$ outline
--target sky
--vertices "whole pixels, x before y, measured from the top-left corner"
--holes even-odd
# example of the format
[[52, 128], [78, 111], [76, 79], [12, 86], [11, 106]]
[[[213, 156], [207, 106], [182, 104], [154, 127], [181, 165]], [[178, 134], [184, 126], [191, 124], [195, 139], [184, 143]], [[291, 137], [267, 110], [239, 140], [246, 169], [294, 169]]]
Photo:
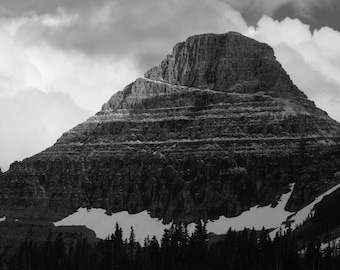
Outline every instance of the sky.
[[173, 45], [192, 35], [204, 33], [224, 33], [230, 31], [236, 31], [272, 46], [276, 56], [297, 86], [312, 100], [333, 118], [340, 121], [340, 21], [337, 17], [340, 11], [340, 1], [332, 0], [149, 0], [0, 0], [0, 168], [5, 172], [13, 161], [23, 159], [39, 152], [52, 145], [65, 132], [100, 110], [102, 105], [115, 93], [138, 77], [142, 77], [146, 70], [157, 64], [171, 52]]

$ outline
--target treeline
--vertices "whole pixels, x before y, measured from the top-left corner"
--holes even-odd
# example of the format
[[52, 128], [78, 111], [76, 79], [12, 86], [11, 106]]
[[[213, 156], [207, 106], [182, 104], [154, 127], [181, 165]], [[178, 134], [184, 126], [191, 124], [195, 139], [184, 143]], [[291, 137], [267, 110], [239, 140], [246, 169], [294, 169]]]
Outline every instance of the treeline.
[[44, 243], [40, 244], [27, 240], [22, 243], [16, 253], [1, 264], [1, 270], [88, 270], [98, 269], [102, 270], [123, 269], [131, 270], [144, 269], [179, 270], [202, 269], [206, 270], [213, 269], [236, 270], [292, 270], [296, 269], [307, 270], [340, 269], [340, 256], [338, 250], [329, 249], [325, 252], [320, 252], [320, 243], [309, 243], [305, 249], [299, 251], [291, 231], [284, 235], [278, 235], [273, 241], [268, 237], [268, 233], [264, 229], [260, 232], [253, 230], [246, 229], [241, 232], [229, 230], [222, 239], [208, 242], [208, 236], [204, 222], [198, 222], [193, 234], [189, 235], [187, 228], [182, 225], [173, 226], [170, 230], [165, 230], [162, 238], [159, 242], [155, 237], [146, 238], [143, 245], [136, 242], [133, 227], [131, 230], [129, 239], [122, 239], [122, 229], [116, 223], [115, 232], [111, 236], [104, 240], [91, 244], [84, 238], [75, 242], [65, 242], [61, 234], [53, 238], [51, 232]]

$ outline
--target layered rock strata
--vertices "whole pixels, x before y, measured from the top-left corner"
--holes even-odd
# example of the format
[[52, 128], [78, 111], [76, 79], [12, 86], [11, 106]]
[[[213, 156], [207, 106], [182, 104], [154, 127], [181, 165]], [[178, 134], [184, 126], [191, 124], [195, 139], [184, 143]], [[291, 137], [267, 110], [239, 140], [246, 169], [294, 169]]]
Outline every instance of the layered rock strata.
[[26, 160], [12, 164], [10, 170], [0, 176], [0, 216], [6, 215], [8, 219], [15, 218], [58, 219], [66, 216], [80, 207], [98, 207], [106, 209], [109, 213], [125, 210], [134, 213], [147, 209], [153, 217], [159, 217], [165, 222], [175, 221], [192, 222], [198, 218], [213, 219], [222, 215], [235, 216], [257, 204], [264, 205], [277, 202], [283, 192], [287, 191], [290, 183], [297, 183], [287, 207], [291, 211], [298, 210], [336, 182], [334, 176], [340, 169], [340, 125], [318, 108], [294, 85], [287, 74], [276, 60], [273, 50], [269, 46], [235, 33], [231, 32], [223, 35], [209, 34], [194, 36], [175, 46], [171, 55], [123, 90], [115, 94], [96, 115], [66, 133], [50, 148]]

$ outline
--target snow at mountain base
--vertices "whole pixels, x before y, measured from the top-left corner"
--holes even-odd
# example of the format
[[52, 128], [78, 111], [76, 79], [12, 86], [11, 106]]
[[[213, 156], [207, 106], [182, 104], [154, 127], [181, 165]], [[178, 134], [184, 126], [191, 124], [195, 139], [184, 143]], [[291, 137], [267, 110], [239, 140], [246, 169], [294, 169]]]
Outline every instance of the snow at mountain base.
[[145, 211], [135, 214], [130, 214], [126, 211], [119, 212], [108, 216], [103, 209], [91, 209], [81, 208], [76, 212], [62, 220], [54, 223], [55, 226], [84, 225], [95, 232], [98, 238], [104, 239], [115, 231], [115, 225], [117, 222], [123, 231], [123, 238], [128, 238], [130, 234], [130, 228], [133, 227], [136, 239], [138, 241], [142, 243], [147, 236], [153, 237], [155, 235], [159, 240], [162, 237], [164, 229], [170, 229], [171, 224], [164, 225], [161, 220], [155, 218], [151, 218], [147, 212]]
[[[291, 221], [290, 224], [291, 228], [294, 229], [298, 226], [302, 224], [307, 218], [309, 214], [313, 214], [313, 210], [314, 206], [318, 203], [326, 196], [332, 193], [339, 188], [340, 188], [340, 184], [338, 184], [321, 195], [317, 197], [314, 201], [303, 208], [290, 217], [288, 220]], [[270, 237], [273, 239], [278, 231], [280, 230], [283, 232], [287, 229], [285, 224], [282, 224], [280, 227], [270, 233]]]
[[[151, 218], [146, 211], [135, 214], [130, 214], [126, 211], [124, 211], [110, 215], [105, 214], [105, 210], [101, 209], [93, 209], [80, 208], [79, 210], [62, 220], [54, 223], [55, 226], [61, 226], [84, 225], [95, 232], [98, 237], [103, 239], [114, 232], [116, 221], [123, 230], [123, 238], [128, 238], [130, 234], [130, 227], [133, 226], [136, 237], [136, 240], [142, 243], [147, 236], [151, 237], [155, 235], [160, 240], [163, 234], [164, 229], [169, 229], [171, 224], [164, 225], [162, 221], [156, 218]], [[236, 230], [242, 230], [248, 228], [262, 229], [262, 227], [269, 228], [276, 228], [293, 213], [283, 210], [294, 188], [294, 184], [291, 184], [289, 193], [283, 194], [276, 207], [267, 206], [263, 207], [254, 206], [237, 217], [227, 218], [222, 216], [218, 219], [213, 221], [208, 221], [207, 226], [207, 231], [217, 234], [222, 234], [227, 232], [229, 228]], [[187, 226], [190, 235], [194, 230], [196, 224], [192, 223]]]
[[[227, 218], [223, 216], [216, 220], [207, 222], [207, 231], [216, 234], [222, 234], [227, 232], [231, 228], [235, 230], [242, 230], [245, 228], [255, 228], [256, 230], [276, 228], [269, 234], [273, 239], [279, 230], [285, 231], [285, 221], [291, 221], [291, 228], [293, 229], [304, 221], [313, 210], [313, 207], [325, 197], [333, 192], [340, 187], [340, 183], [318, 197], [311, 203], [296, 213], [286, 211], [284, 209], [294, 189], [294, 184], [290, 184], [290, 192], [282, 195], [276, 206], [272, 208], [270, 205], [262, 207], [255, 206], [244, 212], [240, 215], [236, 217]], [[114, 232], [116, 222], [123, 229], [123, 238], [128, 238], [130, 234], [130, 228], [133, 227], [135, 232], [136, 240], [142, 243], [147, 236], [151, 237], [155, 236], [160, 240], [165, 229], [170, 229], [172, 224], [163, 224], [162, 221], [156, 218], [151, 218], [147, 211], [145, 211], [135, 214], [130, 214], [126, 211], [124, 211], [110, 215], [105, 214], [105, 210], [101, 209], [93, 209], [80, 208], [79, 210], [62, 220], [54, 223], [55, 226], [61, 226], [84, 225], [95, 232], [98, 237], [103, 239]], [[192, 223], [187, 226], [189, 234], [193, 232], [196, 224]]]
[[292, 228], [295, 229], [296, 227], [304, 222], [310, 213], [313, 213], [313, 209], [315, 205], [321, 201], [324, 197], [332, 193], [340, 187], [340, 184], [338, 184], [321, 195], [319, 196], [311, 203], [296, 213], [290, 220], [294, 220], [294, 222]]
[[281, 225], [282, 222], [287, 219], [288, 216], [292, 215], [292, 213], [284, 210], [285, 207], [291, 195], [294, 188], [294, 184], [291, 184], [289, 193], [283, 194], [275, 207], [271, 207], [270, 205], [262, 207], [255, 206], [244, 212], [240, 215], [236, 217], [228, 218], [222, 216], [217, 220], [208, 222], [207, 227], [208, 232], [212, 232], [217, 234], [221, 234], [226, 233], [229, 228], [236, 230], [242, 230], [245, 228], [255, 228], [256, 230], [260, 230], [264, 227], [265, 228], [275, 228]]

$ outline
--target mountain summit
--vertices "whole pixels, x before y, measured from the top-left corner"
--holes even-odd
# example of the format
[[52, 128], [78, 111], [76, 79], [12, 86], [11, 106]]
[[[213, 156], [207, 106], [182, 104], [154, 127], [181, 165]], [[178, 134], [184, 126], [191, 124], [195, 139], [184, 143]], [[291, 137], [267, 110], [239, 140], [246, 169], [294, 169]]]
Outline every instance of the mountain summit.
[[174, 47], [172, 54], [167, 57], [160, 65], [149, 70], [144, 76], [148, 79], [192, 87], [205, 88], [226, 92], [253, 93], [263, 91], [274, 96], [301, 96], [306, 97], [302, 93], [292, 86], [289, 78], [275, 58], [273, 49], [266, 44], [245, 37], [238, 33], [232, 32], [228, 32], [230, 33], [219, 35], [208, 34], [190, 37], [185, 42], [179, 43]]
[[25, 220], [30, 219], [55, 221], [67, 216], [81, 207], [105, 209], [109, 213], [127, 210], [130, 214], [147, 210], [152, 217], [157, 217], [168, 223], [172, 221], [190, 223], [200, 218], [213, 220], [221, 216], [231, 217], [236, 216], [256, 205], [276, 205], [281, 195], [288, 192], [291, 184], [295, 184], [285, 210], [297, 211], [312, 201], [319, 195], [339, 182], [337, 173], [340, 169], [340, 125], [319, 109], [293, 83], [276, 58], [271, 47], [234, 32], [223, 34], [208, 34], [193, 36], [175, 46], [172, 53], [157, 66], [146, 72], [144, 78], [140, 78], [112, 96], [97, 114], [64, 134], [53, 146], [30, 158], [12, 164], [10, 170], [0, 175], [0, 216], [6, 216], [7, 220]]

